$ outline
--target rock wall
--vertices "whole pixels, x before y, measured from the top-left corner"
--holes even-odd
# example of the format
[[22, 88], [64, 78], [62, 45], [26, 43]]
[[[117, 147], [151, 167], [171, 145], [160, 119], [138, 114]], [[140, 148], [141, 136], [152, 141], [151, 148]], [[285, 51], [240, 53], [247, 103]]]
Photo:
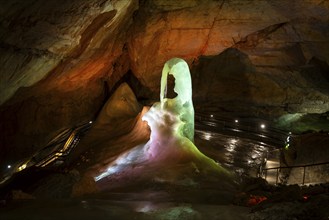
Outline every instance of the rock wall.
[[314, 56], [328, 62], [329, 56], [327, 51], [323, 50], [323, 46], [328, 46], [328, 2], [322, 1], [300, 1], [299, 3], [282, 1], [241, 1], [237, 0], [217, 1], [183, 1], [187, 5], [177, 4], [165, 1], [147, 1], [139, 11], [139, 22], [134, 24], [134, 34], [129, 43], [129, 52], [132, 62], [132, 70], [148, 85], [155, 87], [152, 77], [156, 78], [157, 68], [161, 68], [164, 61], [173, 56], [179, 56], [190, 61], [196, 59], [201, 55], [216, 55], [228, 48], [235, 47], [247, 52], [254, 64], [260, 67], [283, 67], [303, 64]]
[[58, 131], [67, 127], [71, 127], [79, 122], [93, 119], [101, 108], [115, 82], [119, 80], [129, 69], [127, 50], [125, 45], [128, 29], [132, 20], [132, 16], [138, 5], [138, 1], [106, 1], [100, 0], [48, 1], [46, 5], [44, 1], [21, 1], [17, 0], [1, 4], [0, 47], [1, 53], [0, 57], [1, 73], [0, 79], [1, 97], [0, 117], [1, 149], [0, 160], [1, 165], [11, 163], [15, 159], [30, 156], [35, 151], [43, 147]]
[[311, 133], [302, 135], [297, 138], [294, 142], [292, 146], [284, 151], [286, 161], [290, 163], [286, 164], [292, 166], [296, 166], [313, 165], [311, 166], [303, 167], [292, 168], [288, 180], [288, 184], [301, 184], [304, 180], [305, 184], [311, 184], [324, 183], [329, 181], [329, 147], [329, 133], [321, 132], [323, 133]]

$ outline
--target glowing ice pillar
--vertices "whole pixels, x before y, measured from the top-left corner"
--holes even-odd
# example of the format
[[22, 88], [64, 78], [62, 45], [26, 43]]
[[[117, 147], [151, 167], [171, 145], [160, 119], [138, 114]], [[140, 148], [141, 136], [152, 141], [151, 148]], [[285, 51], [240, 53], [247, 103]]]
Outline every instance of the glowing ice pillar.
[[[152, 160], [154, 159], [158, 161], [163, 160], [167, 161], [174, 156], [184, 155], [184, 152], [196, 150], [198, 149], [193, 145], [194, 135], [194, 112], [192, 100], [192, 93], [191, 78], [188, 66], [184, 60], [178, 58], [174, 58], [165, 63], [162, 73], [160, 97], [160, 102], [156, 102], [147, 113], [145, 113], [142, 119], [147, 122], [151, 130], [150, 140], [144, 145], [144, 150], [148, 159], [146, 160]], [[168, 74], [171, 74], [175, 79], [174, 91], [178, 94], [174, 99], [166, 98], [166, 91]]]
[[[191, 77], [188, 65], [183, 59], [177, 58], [173, 58], [168, 61], [165, 64], [162, 71], [160, 96], [161, 108], [168, 109], [174, 113], [179, 116], [179, 118], [184, 124], [182, 128], [182, 135], [190, 139], [193, 143], [194, 139], [194, 111], [192, 99], [192, 86]], [[168, 99], [165, 97], [167, 92], [167, 82], [168, 74], [171, 74], [175, 79], [175, 85], [174, 90], [178, 95], [172, 99]]]
[[[194, 140], [194, 111], [192, 99], [192, 89], [191, 78], [189, 68], [187, 64], [183, 59], [177, 58], [173, 58], [166, 62], [162, 71], [161, 84], [160, 96], [161, 108], [166, 109], [172, 112], [176, 115], [178, 115], [180, 120], [184, 123], [182, 127], [182, 136], [185, 136], [193, 142]], [[170, 99], [166, 98], [167, 82], [168, 74], [171, 74], [175, 79], [175, 83], [174, 90], [177, 94], [176, 98]]]

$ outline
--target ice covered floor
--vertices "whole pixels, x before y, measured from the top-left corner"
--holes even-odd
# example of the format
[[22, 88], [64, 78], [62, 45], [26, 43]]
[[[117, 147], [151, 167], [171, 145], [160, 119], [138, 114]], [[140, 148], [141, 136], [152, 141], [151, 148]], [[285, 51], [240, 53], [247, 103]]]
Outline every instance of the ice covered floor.
[[163, 220], [180, 220], [203, 219], [234, 220], [240, 220], [249, 219], [248, 214], [250, 210], [249, 208], [230, 205], [220, 205], [192, 204], [184, 203], [178, 204], [174, 202], [159, 203], [147, 201], [112, 201], [100, 199], [88, 199], [86, 200], [74, 200], [22, 201], [0, 209], [0, 219], [4, 219], [8, 220], [13, 219], [39, 220], [66, 219], [75, 219], [88, 220], [92, 219], [103, 220], [113, 219], [142, 220], [152, 220], [156, 219]]

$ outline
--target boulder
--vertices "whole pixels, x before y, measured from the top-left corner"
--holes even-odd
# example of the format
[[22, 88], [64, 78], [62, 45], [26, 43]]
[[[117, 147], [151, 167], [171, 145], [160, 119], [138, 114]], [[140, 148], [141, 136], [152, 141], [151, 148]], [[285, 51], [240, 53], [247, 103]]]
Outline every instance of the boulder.
[[79, 197], [90, 194], [98, 192], [98, 189], [94, 180], [93, 177], [86, 175], [84, 175], [78, 182], [73, 185], [71, 197]]
[[15, 200], [27, 200], [34, 199], [36, 198], [32, 195], [24, 192], [20, 190], [12, 190], [10, 194], [10, 199]]

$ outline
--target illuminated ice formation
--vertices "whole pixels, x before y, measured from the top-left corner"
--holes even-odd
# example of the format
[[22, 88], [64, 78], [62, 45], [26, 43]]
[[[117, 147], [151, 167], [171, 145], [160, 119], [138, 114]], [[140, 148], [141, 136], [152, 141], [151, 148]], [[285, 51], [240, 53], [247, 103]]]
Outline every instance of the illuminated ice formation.
[[[161, 84], [160, 97], [161, 109], [172, 113], [180, 119], [183, 123], [181, 128], [182, 135], [188, 138], [193, 142], [194, 136], [194, 110], [192, 100], [192, 87], [191, 78], [188, 65], [184, 60], [177, 58], [173, 58], [167, 62], [164, 66], [162, 73]], [[167, 82], [168, 74], [172, 75], [175, 79], [175, 85], [174, 90], [178, 95], [173, 99], [166, 99], [167, 87]]]
[[[190, 72], [188, 66], [184, 60], [177, 58], [173, 58], [165, 64], [162, 72], [160, 96], [160, 102], [154, 104], [148, 112], [144, 115], [143, 120], [146, 120], [151, 129], [151, 134], [150, 141], [145, 145], [145, 149], [150, 157], [149, 159], [156, 157], [158, 159], [168, 156], [167, 153], [173, 154], [176, 151], [180, 150], [179, 146], [193, 145], [194, 133], [194, 112], [192, 100], [192, 92]], [[169, 73], [175, 78], [175, 85], [174, 90], [178, 95], [172, 99], [166, 98], [167, 88], [167, 79]], [[188, 138], [189, 140], [184, 139], [184, 137]]]
[[[113, 173], [116, 173], [138, 164], [138, 166], [150, 167], [154, 167], [158, 165], [161, 167], [173, 165], [179, 163], [183, 163], [193, 167], [198, 173], [201, 170], [211, 170], [222, 173], [228, 172], [220, 166], [214, 161], [201, 153], [193, 143], [194, 135], [194, 112], [192, 100], [192, 93], [191, 78], [188, 66], [184, 60], [178, 58], [174, 58], [165, 63], [162, 73], [160, 97], [160, 102], [155, 103], [145, 115], [141, 119], [147, 122], [151, 130], [150, 140], [144, 145], [137, 146], [133, 149], [119, 156], [106, 171], [94, 179], [97, 181]], [[178, 94], [174, 99], [166, 98], [167, 82], [168, 74], [171, 74], [175, 79], [174, 91]]]

